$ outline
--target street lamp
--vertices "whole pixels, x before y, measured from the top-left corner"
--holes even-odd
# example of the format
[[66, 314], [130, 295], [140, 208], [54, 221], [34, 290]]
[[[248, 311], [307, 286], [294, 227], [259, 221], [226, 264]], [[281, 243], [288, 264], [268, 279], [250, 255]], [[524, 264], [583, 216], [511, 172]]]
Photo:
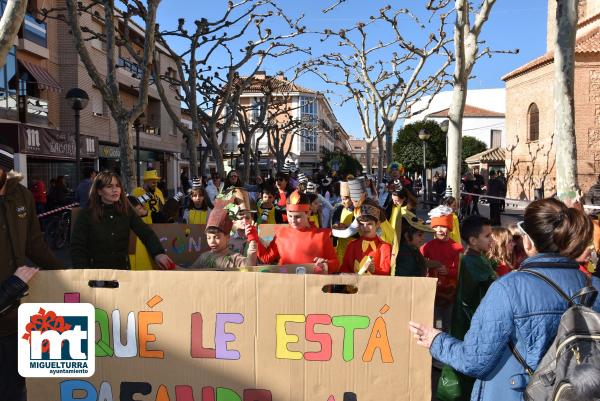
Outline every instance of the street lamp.
[[423, 170], [422, 179], [424, 191], [424, 202], [428, 200], [427, 193], [427, 186], [426, 163], [426, 144], [428, 140], [429, 140], [431, 136], [428, 132], [423, 129], [421, 129], [418, 134], [419, 138], [423, 143]]
[[442, 123], [441, 121], [440, 128], [443, 133], [444, 133], [445, 137], [445, 141], [446, 149], [445, 153], [446, 161], [446, 173], [448, 169], [448, 135], [447, 135], [449, 127], [449, 120], [445, 119]]
[[79, 88], [71, 88], [66, 94], [66, 99], [70, 106], [75, 112], [75, 157], [76, 161], [75, 182], [75, 187], [79, 184], [80, 176], [80, 127], [80, 111], [86, 108], [89, 101], [89, 96], [85, 91]]
[[135, 129], [136, 137], [136, 167], [137, 183], [138, 188], [141, 186], [141, 182], [140, 178], [141, 174], [141, 170], [140, 149], [140, 134], [141, 120], [144, 115], [143, 113], [135, 119], [133, 124]]

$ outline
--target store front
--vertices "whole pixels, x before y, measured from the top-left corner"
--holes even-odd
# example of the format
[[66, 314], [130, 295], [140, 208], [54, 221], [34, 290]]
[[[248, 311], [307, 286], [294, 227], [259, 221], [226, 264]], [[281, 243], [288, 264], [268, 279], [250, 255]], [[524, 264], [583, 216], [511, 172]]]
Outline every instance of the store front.
[[[146, 170], [156, 169], [159, 175], [166, 178], [166, 164], [164, 160], [164, 153], [152, 150], [140, 149], [140, 180]], [[120, 148], [113, 144], [99, 144], [99, 166], [101, 171], [106, 170], [113, 171], [120, 175]], [[134, 148], [134, 160], [136, 157], [136, 152]], [[137, 174], [136, 170], [133, 174]]]
[[[65, 176], [68, 187], [74, 188], [76, 182], [75, 171], [75, 135], [67, 132], [15, 122], [16, 123], [0, 123], [0, 129], [9, 146], [16, 150], [15, 159], [15, 167], [25, 178], [22, 184], [27, 185], [35, 179], [43, 181], [48, 186], [51, 179], [61, 175]], [[98, 142], [97, 138], [81, 135], [80, 142], [81, 170], [86, 167], [95, 167], [98, 156]]]

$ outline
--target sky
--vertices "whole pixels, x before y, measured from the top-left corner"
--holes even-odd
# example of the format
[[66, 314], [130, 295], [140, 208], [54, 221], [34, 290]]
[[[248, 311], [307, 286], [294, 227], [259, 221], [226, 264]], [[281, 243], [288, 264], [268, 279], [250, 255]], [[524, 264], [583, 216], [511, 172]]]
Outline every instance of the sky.
[[[492, 58], [484, 57], [476, 63], [469, 85], [469, 89], [498, 88], [504, 87], [502, 76], [546, 52], [547, 0], [500, 0], [494, 5], [489, 19], [484, 26], [481, 37], [487, 43], [481, 47], [489, 46], [492, 50], [510, 50], [519, 49], [518, 54], [495, 54]], [[352, 27], [359, 21], [368, 21], [368, 17], [376, 12], [389, 2], [377, 0], [347, 0], [334, 10], [326, 14], [322, 13], [322, 9], [335, 2], [333, 0], [278, 0], [277, 5], [291, 17], [298, 17], [304, 13], [303, 23], [309, 31], [321, 31], [327, 28], [337, 32], [340, 28]], [[162, 29], [175, 28], [179, 18], [186, 18], [186, 25], [193, 26], [193, 20], [204, 17], [211, 21], [222, 15], [226, 7], [227, 1], [221, 0], [162, 0], [158, 14], [158, 21]], [[326, 93], [338, 120], [349, 134], [358, 137], [363, 136], [359, 118], [353, 103], [340, 104], [344, 93], [343, 88], [326, 84], [313, 74], [305, 74], [298, 78], [297, 83], [309, 88]], [[395, 8], [407, 8], [420, 17], [424, 27], [420, 29], [410, 21], [403, 21], [401, 31], [417, 44], [433, 29], [423, 11], [425, 0], [390, 0], [389, 3]], [[289, 70], [285, 75], [291, 75], [290, 68], [311, 56], [302, 53], [291, 56], [266, 60], [263, 69], [270, 75], [275, 75], [279, 71]], [[338, 49], [336, 42], [329, 41], [321, 43], [318, 36], [314, 34], [307, 34], [293, 42], [298, 46], [306, 49], [310, 47], [312, 57]], [[370, 27], [369, 35], [374, 38], [384, 40], [389, 37], [389, 30], [379, 26]], [[185, 42], [173, 40], [170, 45], [181, 51], [186, 48]], [[275, 23], [270, 25], [274, 32], [283, 32], [283, 25]], [[452, 35], [452, 28], [450, 24], [446, 30]]]

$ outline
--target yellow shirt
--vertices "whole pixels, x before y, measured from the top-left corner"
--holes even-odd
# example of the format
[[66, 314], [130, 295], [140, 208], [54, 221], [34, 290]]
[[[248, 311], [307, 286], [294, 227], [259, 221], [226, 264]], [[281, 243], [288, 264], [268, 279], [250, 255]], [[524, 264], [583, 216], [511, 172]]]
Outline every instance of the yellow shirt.
[[[158, 212], [162, 209], [165, 203], [164, 195], [160, 189], [156, 188], [152, 197], [148, 202], [144, 203], [144, 207], [149, 211], [149, 216], [152, 211]], [[132, 190], [131, 196], [138, 197], [147, 193], [146, 189], [142, 187], [137, 187]], [[150, 221], [151, 224], [151, 217], [149, 217]]]
[[265, 222], [261, 220], [262, 214], [264, 209], [260, 207], [257, 207], [257, 211], [258, 219], [257, 224], [276, 224], [275, 215], [275, 209], [274, 207], [270, 209], [267, 215], [267, 221]]
[[314, 214], [309, 217], [309, 222], [312, 222], [315, 226], [316, 228], [320, 228], [319, 219], [318, 215], [316, 214]]
[[460, 234], [460, 227], [458, 217], [454, 212], [453, 215], [453, 228], [451, 232], [449, 234], [450, 239], [454, 241], [459, 244], [462, 244], [462, 242]]
[[[337, 238], [336, 253], [339, 261], [342, 265], [345, 254], [346, 249], [348, 245], [354, 238]], [[340, 223], [349, 226], [353, 222], [354, 216], [353, 212], [347, 209], [348, 208], [343, 208], [341, 214], [340, 219]]]
[[189, 224], [206, 224], [207, 218], [207, 210], [188, 209], [185, 213], [184, 216], [184, 221], [186, 221], [188, 225]]

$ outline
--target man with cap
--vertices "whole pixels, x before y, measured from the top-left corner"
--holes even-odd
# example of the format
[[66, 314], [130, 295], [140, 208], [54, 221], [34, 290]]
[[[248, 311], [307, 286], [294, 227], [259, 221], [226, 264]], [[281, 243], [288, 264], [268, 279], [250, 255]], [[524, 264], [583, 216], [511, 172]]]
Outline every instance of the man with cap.
[[161, 177], [158, 176], [157, 170], [146, 170], [143, 175], [143, 180], [144, 184], [143, 187], [138, 187], [132, 190], [132, 195], [138, 197], [147, 193], [150, 197], [150, 200], [143, 205], [148, 209], [149, 213], [147, 216], [142, 219], [145, 223], [150, 224], [155, 220], [159, 219], [158, 213], [161, 213], [165, 203], [164, 195], [157, 185]]
[[359, 273], [368, 272], [377, 275], [390, 275], [391, 267], [391, 253], [392, 249], [390, 244], [381, 240], [377, 235], [377, 230], [382, 222], [385, 221], [385, 211], [379, 207], [377, 201], [370, 199], [366, 199], [356, 210], [355, 216], [358, 223], [358, 232], [360, 237], [350, 242], [346, 250], [341, 268], [341, 272], [346, 273]]
[[0, 145], [0, 298], [5, 306], [0, 311], [0, 398], [8, 400], [22, 400], [25, 388], [25, 380], [18, 374], [17, 363], [17, 310], [19, 303], [19, 298], [23, 296], [28, 288], [26, 283], [38, 269], [25, 266], [28, 259], [42, 268], [62, 268], [63, 264], [54, 256], [44, 241], [39, 225], [34, 198], [30, 191], [19, 183], [24, 177], [14, 170], [14, 153], [11, 147]]

